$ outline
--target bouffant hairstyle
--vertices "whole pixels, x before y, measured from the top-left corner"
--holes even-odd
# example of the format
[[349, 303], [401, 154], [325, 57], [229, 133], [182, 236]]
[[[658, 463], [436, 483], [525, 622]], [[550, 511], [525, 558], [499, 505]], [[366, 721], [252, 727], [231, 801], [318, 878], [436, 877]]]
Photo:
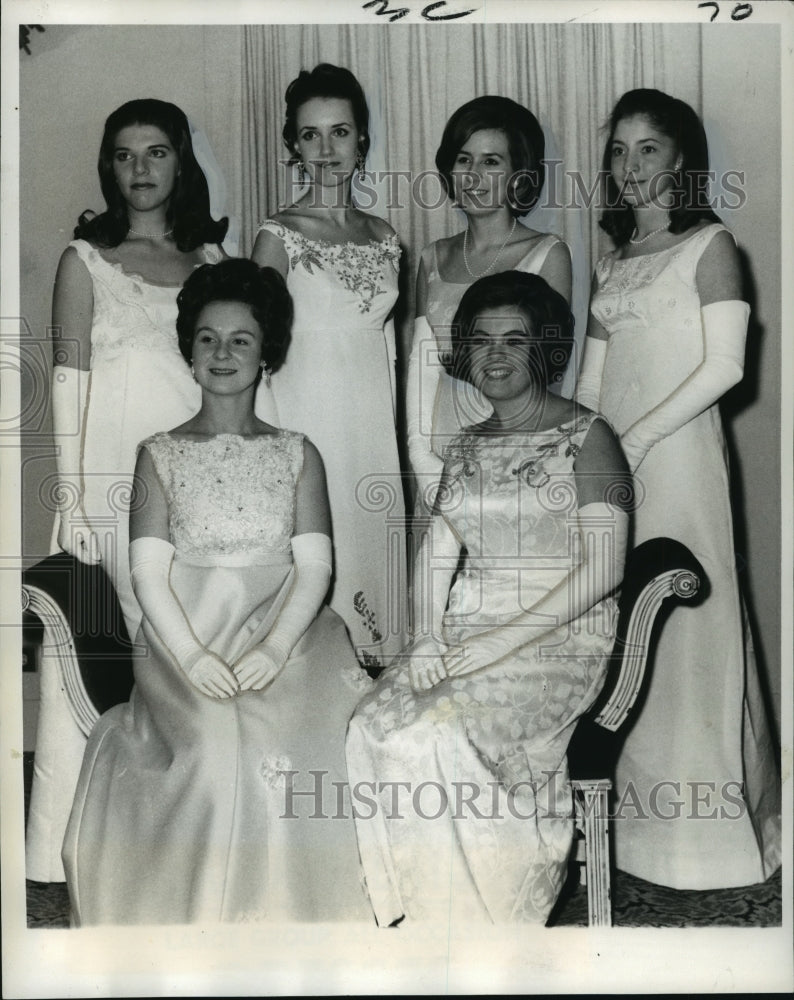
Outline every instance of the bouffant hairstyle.
[[292, 157], [292, 162], [297, 162], [297, 115], [299, 108], [309, 100], [315, 98], [336, 98], [349, 100], [352, 108], [355, 125], [359, 135], [359, 147], [365, 159], [370, 146], [368, 105], [361, 85], [350, 70], [327, 63], [320, 63], [312, 71], [302, 70], [288, 86], [285, 94], [286, 114], [282, 134], [283, 140]]
[[545, 150], [544, 133], [536, 117], [525, 107], [506, 97], [487, 95], [473, 99], [456, 110], [446, 124], [435, 160], [444, 187], [448, 196], [454, 200], [454, 188], [451, 173], [457, 156], [464, 145], [475, 132], [492, 129], [500, 130], [506, 135], [513, 173], [509, 186], [508, 207], [514, 216], [525, 216], [535, 205], [540, 195], [545, 177], [545, 165], [543, 161]]
[[612, 145], [617, 126], [624, 119], [635, 116], [642, 116], [648, 119], [654, 128], [673, 141], [681, 162], [680, 169], [676, 171], [673, 190], [673, 206], [670, 212], [670, 233], [681, 234], [703, 219], [720, 222], [708, 201], [707, 188], [709, 161], [707, 140], [701, 120], [690, 105], [659, 90], [648, 88], [638, 88], [625, 93], [617, 102], [612, 112], [607, 126], [609, 132], [602, 160], [605, 207], [599, 225], [611, 237], [617, 246], [622, 246], [629, 240], [636, 226], [631, 206], [623, 202], [617, 185], [611, 174]]
[[187, 279], [177, 297], [178, 314], [176, 323], [179, 346], [186, 361], [191, 363], [196, 325], [201, 312], [208, 304], [220, 301], [242, 303], [248, 305], [263, 334], [262, 359], [268, 369], [274, 370], [282, 363], [289, 342], [293, 315], [293, 304], [285, 282], [279, 272], [270, 267], [260, 267], [251, 260], [235, 258], [200, 266]]
[[210, 200], [207, 181], [194, 155], [188, 120], [183, 111], [174, 104], [156, 99], [138, 99], [127, 102], [110, 114], [105, 123], [97, 165], [102, 193], [108, 210], [96, 216], [86, 211], [82, 214], [74, 231], [75, 238], [88, 240], [102, 247], [114, 247], [123, 242], [129, 231], [127, 206], [117, 184], [113, 167], [117, 136], [122, 129], [132, 125], [155, 126], [164, 133], [175, 150], [179, 168], [167, 210], [166, 222], [180, 251], [188, 252], [205, 243], [220, 244], [224, 238], [228, 227], [228, 218], [214, 221], [210, 213]]
[[478, 318], [494, 308], [511, 307], [522, 319], [530, 349], [529, 362], [532, 370], [540, 372], [545, 385], [560, 381], [568, 363], [573, 343], [574, 318], [564, 297], [556, 291], [540, 276], [520, 271], [506, 271], [483, 277], [470, 285], [460, 300], [452, 325], [452, 355], [443, 360], [448, 373], [462, 380], [471, 381], [471, 336]]

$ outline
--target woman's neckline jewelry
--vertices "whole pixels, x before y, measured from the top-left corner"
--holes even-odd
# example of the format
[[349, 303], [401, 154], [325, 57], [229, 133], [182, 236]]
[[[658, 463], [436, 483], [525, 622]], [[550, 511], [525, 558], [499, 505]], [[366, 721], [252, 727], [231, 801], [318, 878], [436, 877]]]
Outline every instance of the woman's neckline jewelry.
[[644, 243], [652, 237], [662, 232], [669, 230], [669, 221], [667, 224], [654, 230], [653, 230], [641, 238], [637, 239], [634, 238], [638, 231], [636, 226], [631, 237], [629, 237], [629, 243], [636, 246]]
[[130, 226], [128, 226], [128, 232], [146, 238], [161, 238], [166, 237], [172, 234], [174, 230], [173, 228], [161, 233], [143, 233], [134, 229]]
[[473, 272], [469, 264], [467, 254], [467, 238], [469, 230], [468, 226], [464, 232], [463, 241], [463, 254], [464, 264], [470, 277], [477, 279], [487, 275], [495, 266], [502, 252], [515, 231], [517, 219], [514, 215], [512, 226], [506, 237], [489, 266], [483, 271], [479, 273]]

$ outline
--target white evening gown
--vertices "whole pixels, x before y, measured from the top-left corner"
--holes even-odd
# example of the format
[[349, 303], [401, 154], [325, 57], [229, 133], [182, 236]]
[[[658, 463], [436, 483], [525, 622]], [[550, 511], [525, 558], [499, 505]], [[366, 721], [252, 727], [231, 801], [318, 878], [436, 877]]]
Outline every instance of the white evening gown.
[[[337, 790], [345, 784], [344, 740], [347, 721], [360, 697], [373, 683], [358, 665], [341, 620], [325, 606], [294, 650], [283, 670], [267, 688], [217, 700], [194, 689], [144, 619], [138, 638], [149, 651], [135, 662], [135, 685], [130, 702], [111, 709], [96, 724], [88, 745], [63, 850], [74, 920], [78, 925], [276, 920], [318, 921], [367, 919], [352, 818], [338, 818]], [[303, 435], [281, 431], [251, 439], [225, 433], [206, 441], [186, 441], [162, 432], [146, 442], [168, 500], [171, 540], [176, 549], [170, 582], [199, 640], [229, 663], [264, 638], [293, 579], [290, 540], [294, 526], [295, 486], [303, 463]]]
[[[197, 412], [202, 396], [178, 347], [176, 330], [177, 296], [181, 286], [155, 284], [105, 260], [100, 251], [82, 239], [71, 243], [92, 278], [93, 298], [89, 391], [80, 471], [84, 487], [85, 514], [100, 540], [103, 565], [116, 588], [130, 639], [135, 637], [142, 615], [130, 585], [128, 559], [128, 510], [138, 442], [155, 432], [179, 425]], [[39, 716], [26, 843], [26, 874], [29, 879], [44, 882], [65, 880], [61, 860], [62, 843], [86, 740], [70, 709], [53, 656], [43, 649]], [[264, 385], [257, 392], [257, 414], [265, 420], [274, 409]], [[200, 249], [204, 262], [215, 263], [223, 258], [219, 246], [207, 244]], [[58, 520], [56, 515], [52, 551], [57, 551]], [[55, 363], [59, 363], [56, 344]]]
[[[634, 519], [635, 545], [655, 536], [669, 536], [687, 545], [700, 561], [710, 581], [710, 595], [697, 607], [676, 606], [658, 635], [647, 696], [626, 739], [617, 767], [616, 800], [617, 818], [613, 824], [616, 864], [620, 869], [650, 881], [680, 889], [710, 889], [763, 882], [780, 864], [781, 851], [778, 777], [747, 618], [736, 575], [727, 453], [718, 404], [712, 406], [651, 448], [635, 475], [639, 499]], [[598, 261], [591, 312], [609, 334], [599, 408], [619, 435], [676, 389], [701, 362], [703, 346], [700, 306], [695, 280], [698, 261], [714, 235], [725, 228], [714, 223], [669, 249], [621, 261], [612, 253]]]
[[273, 375], [272, 384], [280, 425], [304, 432], [320, 451], [325, 465], [333, 526], [335, 569], [330, 605], [345, 621], [361, 662], [376, 669], [403, 645], [406, 626], [405, 509], [395, 427], [395, 374], [396, 352], [393, 324], [388, 318], [397, 299], [400, 247], [396, 236], [364, 245], [313, 240], [271, 219], [260, 226], [281, 240], [290, 262], [286, 281], [296, 307], [291, 340], [284, 365]]
[[[573, 833], [573, 805], [565, 751], [578, 719], [601, 690], [614, 638], [616, 603], [608, 596], [578, 619], [553, 631], [542, 644], [526, 646], [494, 665], [465, 676], [448, 678], [427, 692], [413, 692], [409, 679], [410, 646], [387, 668], [358, 707], [348, 729], [347, 758], [362, 862], [374, 912], [381, 927], [406, 914], [412, 920], [438, 920], [453, 933], [473, 921], [545, 923], [565, 880]], [[464, 563], [453, 584], [444, 621], [445, 638], [450, 645], [509, 621], [556, 587], [575, 565], [574, 529], [577, 499], [573, 465], [595, 415], [590, 414], [545, 432], [496, 437], [465, 430], [448, 447], [444, 475], [451, 488], [439, 498], [440, 511], [466, 548]]]

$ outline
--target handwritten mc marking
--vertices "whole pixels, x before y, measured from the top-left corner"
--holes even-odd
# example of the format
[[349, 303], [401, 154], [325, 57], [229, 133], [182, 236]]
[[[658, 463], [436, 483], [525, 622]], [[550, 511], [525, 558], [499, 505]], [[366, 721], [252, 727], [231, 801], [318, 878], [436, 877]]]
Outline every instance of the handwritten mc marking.
[[[433, 12], [446, 6], [446, 0], [439, 0], [424, 6], [420, 13], [423, 18], [430, 21], [442, 21], [463, 18], [475, 12], [476, 8], [460, 12], [454, 12], [443, 14]], [[409, 7], [390, 8], [388, 0], [369, 0], [361, 5], [363, 10], [374, 7], [380, 7], [375, 12], [376, 16], [387, 16], [390, 23], [399, 20], [412, 12]]]

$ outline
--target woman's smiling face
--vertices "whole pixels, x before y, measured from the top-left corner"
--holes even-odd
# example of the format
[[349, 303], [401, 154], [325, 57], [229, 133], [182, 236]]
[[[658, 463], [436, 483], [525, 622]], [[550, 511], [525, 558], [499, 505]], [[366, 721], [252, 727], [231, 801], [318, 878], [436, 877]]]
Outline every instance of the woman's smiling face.
[[537, 352], [532, 350], [532, 334], [527, 328], [527, 320], [515, 306], [501, 306], [488, 309], [476, 317], [467, 339], [469, 344], [468, 357], [470, 380], [487, 398], [503, 400], [514, 398], [545, 382], [537, 360]]
[[261, 365], [263, 342], [263, 333], [248, 304], [234, 301], [214, 301], [207, 304], [199, 314], [194, 335], [192, 364], [196, 380], [204, 391], [226, 395], [232, 395], [243, 391], [256, 383]]
[[492, 212], [507, 204], [508, 184], [513, 172], [507, 135], [501, 129], [485, 129], [473, 132], [458, 152], [451, 170], [455, 201], [466, 212]]

